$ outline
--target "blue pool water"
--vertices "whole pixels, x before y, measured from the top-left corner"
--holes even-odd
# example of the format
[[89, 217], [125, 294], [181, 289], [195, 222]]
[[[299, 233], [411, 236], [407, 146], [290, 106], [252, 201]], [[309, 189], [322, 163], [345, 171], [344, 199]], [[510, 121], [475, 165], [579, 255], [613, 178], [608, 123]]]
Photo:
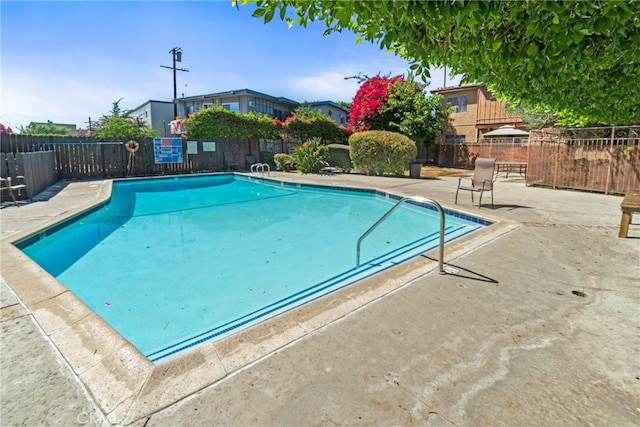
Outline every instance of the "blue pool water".
[[[233, 175], [114, 181], [111, 202], [65, 226], [30, 238], [17, 245], [30, 257], [55, 277], [151, 360], [157, 361], [211, 339], [219, 338], [278, 314], [437, 247], [439, 234], [439, 216], [436, 210], [409, 204], [403, 205], [362, 242], [361, 267], [356, 269], [356, 244], [359, 237], [398, 201], [373, 192], [351, 191], [263, 182]], [[446, 240], [451, 241], [482, 227], [488, 223], [462, 215], [446, 215]]]

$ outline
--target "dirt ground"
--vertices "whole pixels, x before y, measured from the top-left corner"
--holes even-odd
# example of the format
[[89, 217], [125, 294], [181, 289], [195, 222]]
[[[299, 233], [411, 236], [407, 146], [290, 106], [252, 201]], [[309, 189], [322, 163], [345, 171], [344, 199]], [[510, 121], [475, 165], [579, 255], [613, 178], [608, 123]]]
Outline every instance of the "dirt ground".
[[[469, 171], [464, 169], [460, 169], [444, 168], [436, 166], [422, 166], [421, 171], [421, 177], [437, 177], [441, 176], [462, 175], [468, 175]], [[408, 171], [407, 174], [408, 177]]]

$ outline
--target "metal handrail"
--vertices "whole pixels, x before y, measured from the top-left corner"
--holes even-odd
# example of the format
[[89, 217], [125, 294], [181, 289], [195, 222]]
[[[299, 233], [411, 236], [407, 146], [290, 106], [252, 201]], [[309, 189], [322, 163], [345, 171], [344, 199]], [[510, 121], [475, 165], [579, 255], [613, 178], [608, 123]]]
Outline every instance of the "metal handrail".
[[258, 163], [251, 165], [251, 169], [250, 167], [251, 172], [261, 172], [264, 176], [265, 168], [266, 167], [267, 172], [270, 176], [270, 165], [266, 163]]
[[363, 234], [357, 241], [357, 250], [356, 269], [360, 266], [361, 243], [366, 237], [404, 203], [409, 201], [413, 201], [421, 203], [432, 203], [436, 207], [440, 214], [440, 229], [438, 270], [439, 274], [445, 274], [444, 267], [444, 240], [445, 218], [444, 210], [440, 204], [433, 200], [417, 196], [409, 196], [401, 199], [384, 215]]

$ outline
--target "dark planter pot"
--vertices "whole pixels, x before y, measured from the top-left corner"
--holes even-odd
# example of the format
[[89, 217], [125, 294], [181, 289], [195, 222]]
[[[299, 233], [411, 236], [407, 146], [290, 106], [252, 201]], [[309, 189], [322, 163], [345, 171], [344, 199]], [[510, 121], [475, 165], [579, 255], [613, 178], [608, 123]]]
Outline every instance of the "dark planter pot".
[[421, 172], [422, 163], [420, 162], [412, 162], [414, 163], [410, 163], [410, 177], [413, 178], [420, 178]]

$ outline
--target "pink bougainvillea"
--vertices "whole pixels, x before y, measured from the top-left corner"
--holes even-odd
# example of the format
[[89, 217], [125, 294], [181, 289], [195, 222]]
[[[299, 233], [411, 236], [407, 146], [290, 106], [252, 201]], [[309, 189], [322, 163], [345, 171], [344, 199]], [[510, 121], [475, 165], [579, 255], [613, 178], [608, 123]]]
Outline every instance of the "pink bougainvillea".
[[394, 77], [378, 76], [374, 76], [362, 84], [354, 97], [350, 110], [349, 128], [353, 131], [364, 131], [370, 129], [372, 123], [382, 110], [386, 107], [386, 103], [389, 97], [389, 86], [399, 80], [405, 80], [399, 75]]

